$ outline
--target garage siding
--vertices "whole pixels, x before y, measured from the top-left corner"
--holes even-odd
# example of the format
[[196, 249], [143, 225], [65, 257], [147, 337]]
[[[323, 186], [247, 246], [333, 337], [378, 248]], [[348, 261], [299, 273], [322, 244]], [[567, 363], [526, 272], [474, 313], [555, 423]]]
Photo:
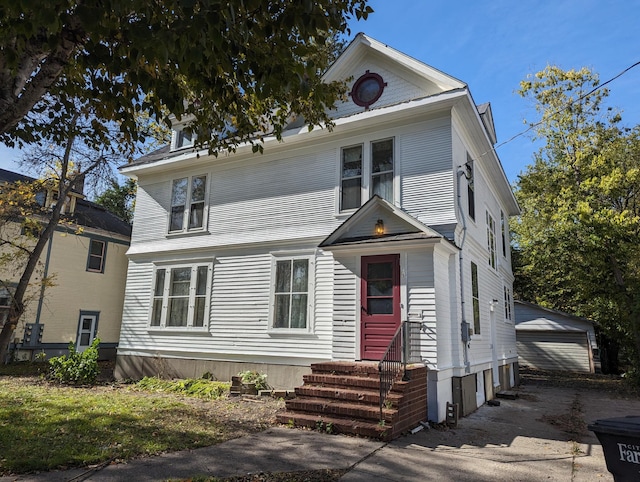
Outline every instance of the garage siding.
[[590, 358], [590, 350], [586, 332], [563, 332], [525, 331], [517, 330], [517, 348], [519, 356], [519, 363], [523, 366], [547, 370], [558, 370], [588, 373], [592, 372], [592, 364]]

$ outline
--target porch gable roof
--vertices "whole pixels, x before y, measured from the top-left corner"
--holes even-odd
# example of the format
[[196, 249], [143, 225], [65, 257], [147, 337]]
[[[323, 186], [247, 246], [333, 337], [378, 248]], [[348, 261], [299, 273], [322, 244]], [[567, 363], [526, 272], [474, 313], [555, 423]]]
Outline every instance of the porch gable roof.
[[[329, 248], [333, 246], [360, 244], [368, 244], [382, 242], [403, 241], [423, 239], [445, 240], [446, 238], [431, 228], [425, 225], [399, 208], [379, 196], [375, 195], [350, 216], [335, 230], [318, 245], [322, 248]], [[375, 234], [375, 225], [380, 222], [384, 225], [384, 234]]]

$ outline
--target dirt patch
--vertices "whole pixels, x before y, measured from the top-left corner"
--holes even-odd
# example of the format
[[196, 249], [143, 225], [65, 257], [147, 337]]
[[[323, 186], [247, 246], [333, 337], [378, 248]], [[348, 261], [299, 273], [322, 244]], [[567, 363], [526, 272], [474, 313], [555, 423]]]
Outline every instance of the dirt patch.
[[576, 395], [567, 413], [555, 415], [544, 415], [540, 420], [555, 426], [571, 436], [573, 440], [578, 441], [588, 434], [587, 425], [584, 419], [582, 405], [577, 394]]
[[567, 372], [538, 370], [521, 366], [520, 371], [520, 381], [522, 385], [538, 385], [567, 388], [573, 388], [583, 390], [596, 390], [604, 392], [614, 397], [635, 398], [640, 399], [640, 386], [634, 385], [629, 380], [617, 375], [589, 374]]

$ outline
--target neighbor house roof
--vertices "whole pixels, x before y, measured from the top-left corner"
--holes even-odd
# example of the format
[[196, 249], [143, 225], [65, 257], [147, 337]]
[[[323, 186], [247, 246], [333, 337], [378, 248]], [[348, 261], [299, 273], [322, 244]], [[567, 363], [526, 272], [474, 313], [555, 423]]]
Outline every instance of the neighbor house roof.
[[[83, 227], [97, 229], [121, 235], [130, 238], [132, 229], [130, 224], [109, 211], [104, 207], [85, 199], [77, 199], [76, 206], [73, 214], [64, 216], [66, 220]], [[0, 169], [0, 183], [11, 183], [19, 181], [24, 182], [32, 182], [36, 180], [35, 178], [3, 169]]]

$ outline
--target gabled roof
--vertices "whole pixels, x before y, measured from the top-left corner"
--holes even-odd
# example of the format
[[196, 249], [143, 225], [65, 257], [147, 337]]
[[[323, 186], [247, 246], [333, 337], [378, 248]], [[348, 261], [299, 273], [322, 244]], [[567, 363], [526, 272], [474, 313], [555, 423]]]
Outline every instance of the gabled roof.
[[357, 34], [354, 39], [327, 71], [323, 76], [324, 81], [342, 80], [349, 76], [353, 64], [359, 60], [365, 55], [372, 52], [378, 53], [394, 61], [401, 66], [409, 70], [422, 76], [427, 80], [435, 84], [443, 91], [458, 89], [467, 87], [465, 83], [441, 71], [392, 48], [372, 38], [361, 32]]
[[[378, 196], [375, 195], [356, 211], [325, 239], [320, 243], [318, 247], [327, 248], [351, 245], [380, 243], [385, 243], [393, 241], [405, 241], [425, 239], [440, 240], [447, 240], [444, 236], [422, 223], [399, 208]], [[385, 226], [385, 233], [381, 235], [375, 235], [374, 230], [375, 222], [382, 221]]]
[[548, 308], [532, 303], [518, 300], [514, 300], [515, 318], [516, 329], [537, 330], [541, 330], [548, 329], [553, 330], [576, 331], [581, 331], [580, 329], [570, 325], [570, 323], [578, 323], [584, 326], [592, 326], [598, 324], [592, 320], [574, 315], [561, 311]]
[[[130, 238], [132, 229], [131, 225], [106, 209], [104, 207], [85, 199], [77, 199], [75, 209], [72, 215], [65, 215], [63, 218], [85, 228], [90, 228], [97, 229], [124, 236]], [[25, 182], [32, 182], [36, 180], [35, 178], [3, 169], [0, 169], [0, 184], [5, 182], [10, 183], [18, 181]]]

